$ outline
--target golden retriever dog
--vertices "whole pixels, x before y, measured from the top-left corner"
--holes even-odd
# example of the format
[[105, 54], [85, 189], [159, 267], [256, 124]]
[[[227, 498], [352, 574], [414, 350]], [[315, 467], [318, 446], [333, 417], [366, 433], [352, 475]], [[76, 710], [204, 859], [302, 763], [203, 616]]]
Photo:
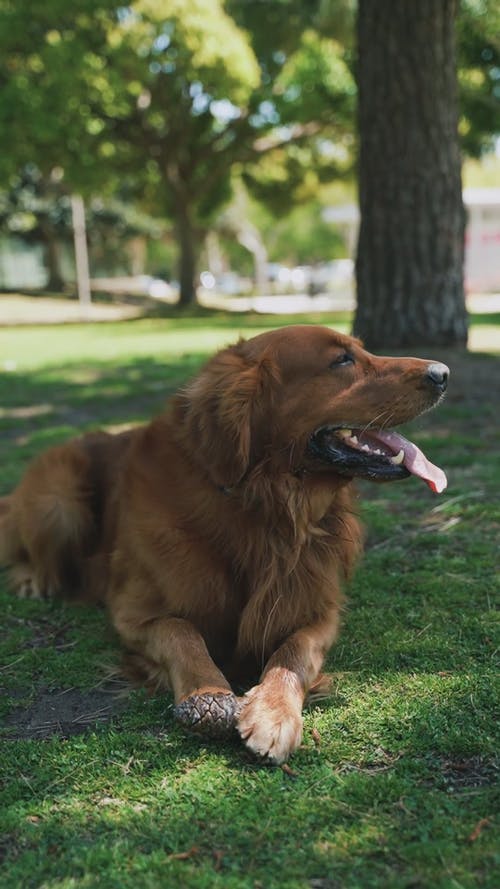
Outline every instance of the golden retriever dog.
[[[252, 753], [275, 763], [283, 763], [302, 741], [302, 706], [310, 690], [321, 686], [323, 661], [337, 635], [343, 587], [361, 547], [361, 530], [352, 508], [354, 478], [390, 481], [415, 475], [439, 493], [447, 486], [444, 474], [412, 443], [392, 429], [437, 404], [446, 389], [449, 371], [443, 363], [415, 358], [375, 357], [356, 340], [320, 326], [289, 326], [242, 341], [217, 353], [195, 377], [171, 399], [163, 413], [144, 426], [122, 434], [90, 433], [47, 451], [32, 463], [14, 493], [0, 501], [0, 557], [10, 568], [12, 582], [20, 595], [71, 595], [104, 603], [127, 650], [133, 654], [148, 681], [172, 690], [177, 720], [189, 729], [214, 736], [237, 731]], [[258, 681], [240, 698], [229, 683], [249, 683]]]

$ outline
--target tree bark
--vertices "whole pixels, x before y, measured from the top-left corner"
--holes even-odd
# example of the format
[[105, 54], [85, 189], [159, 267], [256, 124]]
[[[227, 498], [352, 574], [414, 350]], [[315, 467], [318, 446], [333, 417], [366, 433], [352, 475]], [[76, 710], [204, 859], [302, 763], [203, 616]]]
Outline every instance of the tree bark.
[[39, 231], [45, 247], [45, 260], [48, 277], [46, 289], [53, 292], [62, 292], [65, 284], [60, 268], [60, 252], [56, 234], [53, 228], [50, 224], [42, 220], [39, 225]]
[[177, 212], [176, 226], [179, 248], [179, 296], [178, 305], [183, 307], [195, 305], [197, 301], [197, 290], [196, 283], [199, 248], [197, 241], [197, 232], [195, 227], [192, 223], [188, 212], [186, 208]]
[[77, 292], [82, 316], [86, 319], [88, 315], [91, 302], [91, 297], [90, 276], [86, 230], [85, 207], [83, 199], [81, 195], [73, 194], [71, 198], [72, 219], [74, 238]]
[[461, 163], [457, 127], [457, 90], [454, 27], [457, 0], [359, 0], [357, 20], [360, 154], [359, 159], [359, 190], [361, 217], [356, 264], [358, 303], [354, 329], [369, 347], [419, 345], [466, 345], [467, 323], [463, 285], [464, 233], [465, 220], [461, 186]]
[[174, 222], [179, 250], [179, 263], [178, 267], [179, 287], [179, 299], [177, 305], [181, 307], [187, 307], [197, 304], [197, 271], [200, 249], [200, 233], [193, 217], [192, 202], [186, 182], [180, 172], [178, 164], [173, 161], [168, 161], [165, 166], [165, 182], [171, 195], [174, 214]]
[[268, 288], [266, 269], [268, 258], [266, 247], [256, 227], [251, 224], [248, 220], [241, 219], [237, 233], [237, 238], [239, 243], [252, 254], [254, 265], [255, 291], [260, 295], [265, 295]]

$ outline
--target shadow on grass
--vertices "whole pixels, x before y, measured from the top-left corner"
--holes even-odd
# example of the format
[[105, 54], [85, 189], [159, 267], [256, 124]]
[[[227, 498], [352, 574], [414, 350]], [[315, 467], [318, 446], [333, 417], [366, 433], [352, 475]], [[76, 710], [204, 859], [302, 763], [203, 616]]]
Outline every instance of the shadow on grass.
[[194, 354], [166, 362], [152, 358], [134, 358], [119, 366], [96, 362], [89, 362], [58, 366], [25, 374], [15, 373], [3, 374], [0, 379], [0, 463], [2, 470], [1, 488], [8, 487], [21, 473], [27, 460], [43, 449], [93, 428], [116, 428], [147, 420], [162, 410], [168, 397], [196, 372], [206, 359], [204, 354]]

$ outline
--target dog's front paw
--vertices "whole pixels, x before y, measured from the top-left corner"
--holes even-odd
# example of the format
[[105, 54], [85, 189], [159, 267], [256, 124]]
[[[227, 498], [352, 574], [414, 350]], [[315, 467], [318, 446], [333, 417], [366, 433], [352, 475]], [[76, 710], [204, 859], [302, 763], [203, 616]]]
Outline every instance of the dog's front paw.
[[189, 730], [210, 737], [225, 737], [234, 731], [240, 703], [236, 696], [230, 692], [220, 692], [204, 691], [199, 693], [195, 692], [176, 705], [174, 712], [176, 720]]
[[295, 696], [284, 693], [278, 697], [275, 688], [264, 683], [254, 687], [245, 695], [237, 724], [238, 730], [247, 747], [255, 754], [277, 764], [284, 762], [300, 745], [302, 738], [302, 727], [301, 704]]

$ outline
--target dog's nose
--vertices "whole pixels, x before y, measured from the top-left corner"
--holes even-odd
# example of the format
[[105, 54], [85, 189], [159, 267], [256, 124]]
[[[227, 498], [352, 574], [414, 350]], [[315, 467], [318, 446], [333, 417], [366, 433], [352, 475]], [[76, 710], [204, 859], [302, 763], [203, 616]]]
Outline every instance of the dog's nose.
[[446, 389], [450, 372], [448, 367], [443, 363], [431, 363], [428, 367], [426, 372], [427, 376], [431, 381], [434, 384], [444, 390]]

